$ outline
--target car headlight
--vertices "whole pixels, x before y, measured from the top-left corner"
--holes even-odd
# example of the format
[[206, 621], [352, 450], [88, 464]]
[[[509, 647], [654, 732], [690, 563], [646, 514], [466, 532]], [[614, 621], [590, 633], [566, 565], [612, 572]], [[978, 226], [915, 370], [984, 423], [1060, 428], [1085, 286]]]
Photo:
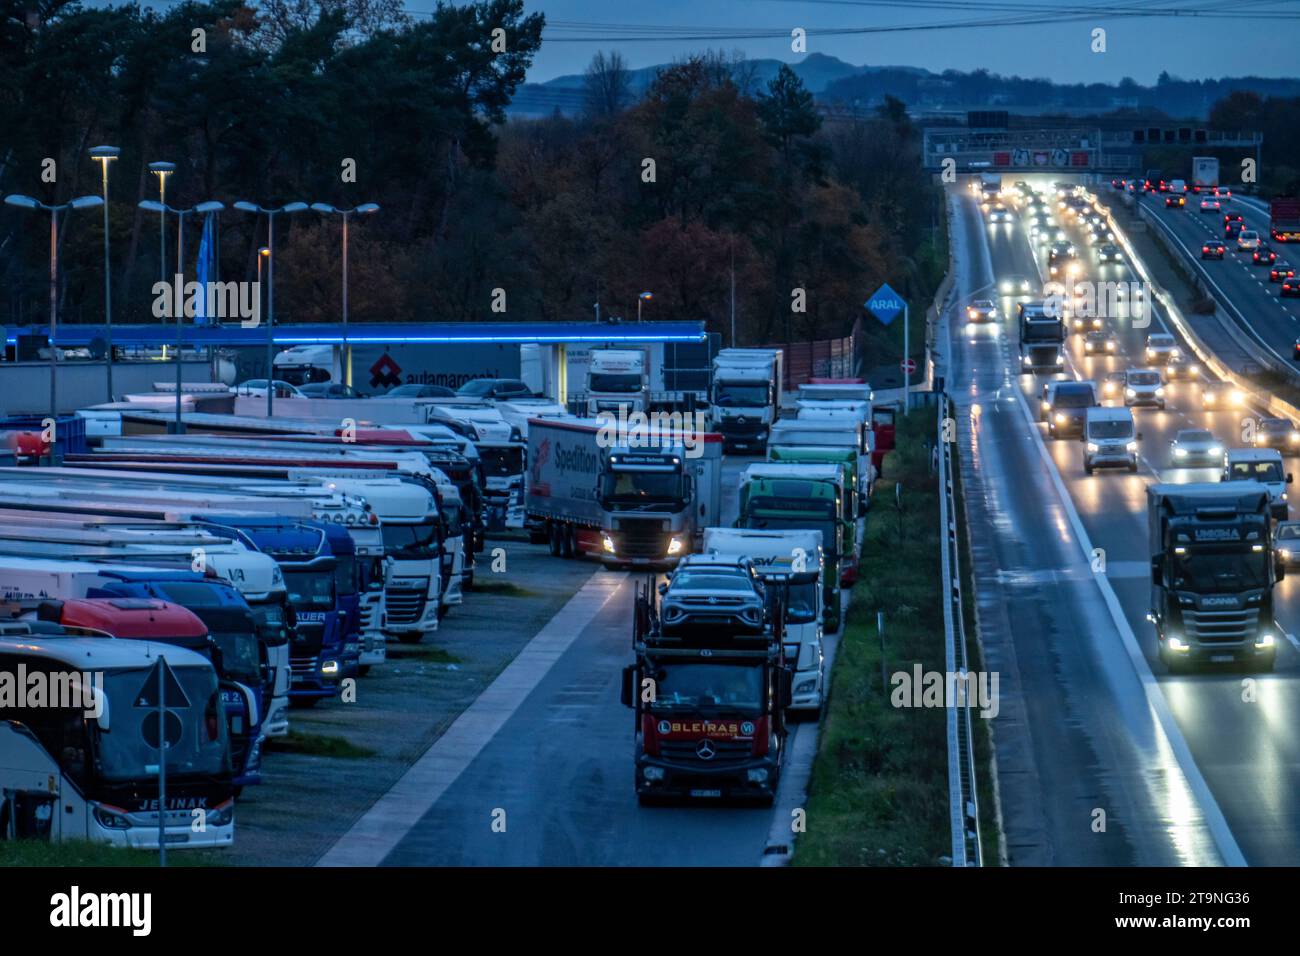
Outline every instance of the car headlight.
[[1208, 456], [1218, 456], [1222, 454], [1222, 448], [1218, 446], [1211, 446], [1207, 451]]
[[1095, 453], [1099, 450], [1099, 446], [1095, 443], [1091, 442], [1088, 442], [1085, 447], [1089, 453]]
[[1300, 443], [1300, 433], [1296, 432], [1292, 432], [1289, 436], [1289, 443], [1294, 444]]
[[1064, 360], [1063, 356], [1058, 354], [1056, 361], [1056, 365], [1064, 365]]
[[1243, 403], [1243, 394], [1239, 391], [1235, 390], [1231, 392], [1229, 397], [1232, 404], [1239, 405]]
[[1109, 351], [1114, 351], [1116, 347], [1116, 342], [1107, 340], [1106, 345], [1106, 349]]
[[1056, 424], [1061, 425], [1066, 423], [1067, 417], [1062, 413], [1056, 413], [1054, 420]]
[[1138, 446], [1136, 441], [1131, 441], [1126, 444], [1126, 451], [1133, 453], [1137, 451]]
[[602, 534], [602, 548], [605, 553], [613, 554], [616, 553], [615, 545], [612, 537], [607, 534]]
[[1283, 548], [1278, 550], [1279, 556], [1284, 560], [1289, 560], [1291, 557], [1291, 550]]
[[1158, 386], [1155, 390], [1155, 396], [1159, 397], [1163, 396], [1165, 392], [1164, 386]]
[[1156, 354], [1154, 349], [1148, 347], [1146, 350], [1146, 355], [1150, 357]]
[[1000, 291], [1004, 292], [1004, 293], [1012, 291], [1012, 283], [1005, 281], [1000, 284]]
[[1125, 393], [1126, 397], [1135, 397], [1137, 393], [1135, 389], [1130, 387], [1125, 389]]
[[667, 555], [675, 555], [680, 553], [683, 549], [683, 544], [682, 540], [675, 536], [670, 539], [667, 550]]
[[1181, 357], [1181, 350], [1175, 346], [1169, 353], [1171, 357], [1176, 359]]
[[1194, 364], [1188, 366], [1186, 370], [1187, 374], [1191, 375], [1195, 375], [1199, 374], [1199, 366]]
[[1187, 453], [1186, 449], [1180, 447], [1174, 450], [1175, 457], [1186, 457]]

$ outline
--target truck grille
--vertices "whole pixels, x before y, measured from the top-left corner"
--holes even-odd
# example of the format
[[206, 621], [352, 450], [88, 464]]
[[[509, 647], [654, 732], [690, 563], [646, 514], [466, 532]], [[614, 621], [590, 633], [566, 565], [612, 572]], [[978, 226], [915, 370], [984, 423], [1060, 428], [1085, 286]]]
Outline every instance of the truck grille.
[[426, 595], [423, 591], [404, 589], [395, 589], [387, 592], [385, 596], [388, 623], [392, 625], [401, 624], [414, 624], [419, 621], [424, 611], [426, 600]]
[[660, 522], [625, 521], [620, 523], [616, 544], [618, 556], [645, 558], [661, 558], [665, 556], [667, 548], [667, 540]]
[[1219, 611], [1212, 611], [1188, 609], [1184, 611], [1184, 621], [1189, 639], [1208, 644], [1219, 643], [1240, 643], [1256, 632], [1259, 610], [1249, 608]]
[[733, 418], [724, 418], [719, 421], [719, 430], [724, 436], [735, 437], [752, 437], [767, 427], [765, 423], [757, 418], [748, 418], [742, 423]]
[[313, 668], [318, 657], [323, 642], [324, 626], [319, 623], [301, 623], [297, 624], [295, 636], [290, 646], [290, 659], [292, 668], [296, 672], [300, 669], [299, 665], [303, 664], [309, 669]]
[[752, 754], [752, 741], [735, 741], [717, 740], [711, 741], [715, 754], [710, 760], [704, 761], [697, 755], [698, 739], [689, 741], [660, 741], [660, 755], [666, 759], [706, 766], [725, 762], [748, 759]]

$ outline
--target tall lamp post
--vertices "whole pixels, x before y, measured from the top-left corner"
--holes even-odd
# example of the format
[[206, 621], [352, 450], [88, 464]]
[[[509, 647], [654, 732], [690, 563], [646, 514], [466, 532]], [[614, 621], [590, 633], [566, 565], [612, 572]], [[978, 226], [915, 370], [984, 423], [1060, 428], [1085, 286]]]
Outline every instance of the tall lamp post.
[[[223, 202], [207, 201], [187, 209], [170, 207], [163, 203], [145, 199], [139, 203], [140, 208], [153, 212], [159, 212], [164, 218], [168, 211], [178, 216], [177, 257], [177, 272], [182, 284], [179, 296], [173, 295], [170, 300], [176, 304], [179, 297], [181, 307], [177, 309], [176, 324], [177, 333], [175, 362], [176, 370], [176, 392], [174, 434], [181, 434], [184, 430], [182, 415], [182, 364], [181, 359], [184, 310], [184, 280], [185, 251], [184, 247], [185, 231], [184, 221], [186, 216], [194, 213], [205, 214], [225, 209]], [[206, 290], [201, 290], [199, 294], [206, 294]]]
[[348, 338], [348, 227], [350, 216], [354, 214], [366, 215], [379, 211], [380, 207], [374, 203], [365, 203], [350, 209], [340, 209], [325, 203], [313, 203], [310, 209], [323, 214], [339, 214], [342, 218], [342, 330], [344, 350], [344, 384], [350, 387], [352, 383], [352, 357], [350, 344]]
[[50, 370], [50, 417], [56, 420], [58, 415], [57, 400], [56, 369], [57, 365], [55, 341], [57, 325], [58, 218], [58, 214], [63, 211], [93, 208], [103, 203], [102, 197], [90, 195], [79, 197], [63, 204], [50, 206], [26, 195], [15, 194], [5, 197], [5, 204], [32, 210], [43, 210], [51, 213], [50, 238], [50, 262], [49, 305], [50, 311], [48, 343]]
[[109, 228], [109, 165], [118, 158], [121, 149], [114, 146], [102, 145], [90, 148], [89, 154], [93, 160], [101, 164], [102, 172], [103, 228], [106, 347], [106, 381], [108, 401], [113, 402], [113, 364], [114, 356], [112, 340], [112, 307]]
[[[176, 167], [174, 163], [161, 161], [148, 163], [148, 169], [158, 177], [160, 194], [159, 205], [165, 207], [166, 199], [166, 183], [167, 177], [175, 172]], [[164, 282], [168, 281], [166, 262], [165, 243], [165, 209], [161, 209], [160, 214], [160, 279]]]
[[652, 300], [654, 295], [650, 292], [647, 291], [639, 293], [638, 297], [637, 308], [638, 308], [637, 315], [638, 323], [642, 322], [642, 306], [643, 302]]
[[304, 202], [292, 202], [277, 208], [266, 208], [249, 201], [237, 201], [232, 206], [237, 209], [256, 214], [266, 214], [268, 218], [267, 267], [267, 329], [266, 348], [267, 418], [271, 418], [273, 414], [273, 354], [274, 350], [273, 339], [274, 313], [273, 285], [274, 263], [273, 245], [274, 239], [274, 216], [283, 213], [295, 213], [305, 211], [310, 207]]

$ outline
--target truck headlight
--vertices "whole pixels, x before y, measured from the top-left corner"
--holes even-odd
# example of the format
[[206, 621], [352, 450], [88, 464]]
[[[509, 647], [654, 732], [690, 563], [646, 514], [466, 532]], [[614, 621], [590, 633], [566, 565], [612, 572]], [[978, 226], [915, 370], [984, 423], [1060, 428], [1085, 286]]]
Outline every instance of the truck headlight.
[[810, 679], [802, 682], [795, 686], [793, 693], [798, 694], [805, 694], [814, 692], [816, 685], [816, 679]]
[[650, 782], [658, 782], [664, 780], [664, 772], [663, 768], [651, 766], [648, 766], [643, 769], [643, 775], [644, 779]]
[[1088, 442], [1085, 447], [1087, 452], [1091, 453], [1095, 453], [1099, 450], [1099, 446], [1095, 443], [1091, 442]]
[[1065, 424], [1068, 418], [1062, 413], [1058, 412], [1054, 418], [1056, 424], [1061, 425]]
[[1107, 351], [1114, 351], [1116, 347], [1116, 343], [1112, 340], [1108, 340], [1106, 343], [1106, 347]]
[[1051, 410], [1051, 404], [1046, 401], [1041, 401], [1041, 407], [1043, 411], [1048, 412]]
[[1023, 365], [1031, 365], [1031, 357], [1027, 355], [1023, 357], [1022, 362]]
[[1058, 354], [1056, 361], [1056, 365], [1064, 365], [1064, 359], [1062, 355]]
[[754, 768], [747, 771], [747, 781], [753, 783], [765, 783], [768, 778], [768, 771], [763, 768]]
[[1168, 648], [1172, 651], [1186, 651], [1190, 648], [1181, 638], [1174, 636], [1169, 636], [1167, 639]]
[[667, 550], [667, 555], [675, 555], [680, 553], [683, 549], [683, 544], [682, 540], [675, 536], [670, 539]]
[[602, 548], [605, 553], [614, 554], [616, 551], [613, 539], [607, 534], [602, 534]]
[[1274, 646], [1275, 640], [1274, 636], [1270, 633], [1264, 633], [1258, 637], [1255, 643], [1255, 648], [1265, 648]]

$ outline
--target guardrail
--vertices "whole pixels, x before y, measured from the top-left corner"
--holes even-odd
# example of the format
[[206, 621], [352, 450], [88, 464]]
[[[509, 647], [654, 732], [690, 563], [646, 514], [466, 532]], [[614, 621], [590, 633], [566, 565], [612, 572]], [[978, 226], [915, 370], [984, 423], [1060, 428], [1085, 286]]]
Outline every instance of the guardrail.
[[[1257, 406], [1262, 407], [1274, 414], [1295, 421], [1300, 420], [1300, 408], [1259, 390], [1252, 384], [1244, 382], [1236, 371], [1226, 366], [1200, 338], [1182, 314], [1167, 291], [1155, 282], [1126, 235], [1114, 218], [1108, 207], [1099, 203], [1095, 194], [1088, 194], [1089, 200], [1104, 216], [1139, 279], [1151, 290], [1151, 302], [1159, 302], [1170, 323], [1192, 349], [1200, 361], [1220, 379], [1233, 385]], [[1252, 356], [1254, 350], [1245, 346], [1234, 323], [1221, 321], [1222, 328]]]
[[[949, 440], [953, 420], [951, 399], [944, 393], [938, 402], [937, 441], [940, 486], [940, 517], [944, 538], [941, 563], [944, 598], [946, 672], [957, 677], [952, 686], [963, 689], [968, 688], [965, 619], [961, 586], [959, 537], [957, 531], [952, 462], [954, 441]], [[957, 867], [976, 867], [984, 865], [980, 831], [970, 694], [958, 693], [947, 705], [947, 742], [952, 851], [952, 866]]]

